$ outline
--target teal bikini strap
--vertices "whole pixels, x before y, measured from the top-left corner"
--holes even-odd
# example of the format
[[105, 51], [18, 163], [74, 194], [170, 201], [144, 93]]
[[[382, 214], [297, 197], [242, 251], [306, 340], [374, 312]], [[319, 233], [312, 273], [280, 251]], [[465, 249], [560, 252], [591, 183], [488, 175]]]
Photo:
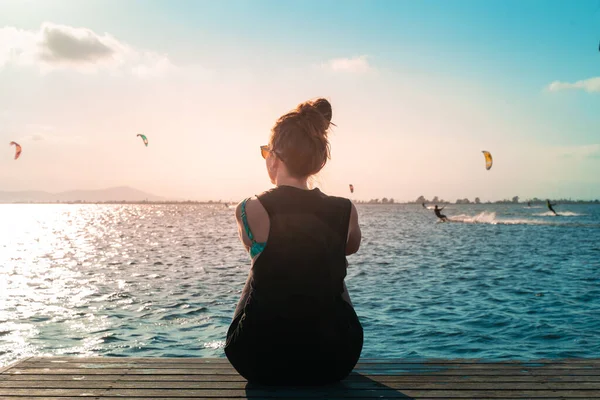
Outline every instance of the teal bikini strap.
[[246, 233], [251, 242], [250, 253], [251, 258], [253, 258], [264, 250], [266, 243], [260, 243], [256, 242], [248, 224], [246, 212], [246, 202], [251, 198], [247, 198], [242, 201], [241, 207], [241, 214], [242, 220], [244, 227]]
[[243, 200], [241, 207], [241, 216], [245, 231], [249, 239], [251, 240], [252, 244], [256, 243], [256, 242], [251, 231], [247, 220], [246, 209], [246, 202], [251, 198], [247, 198]]

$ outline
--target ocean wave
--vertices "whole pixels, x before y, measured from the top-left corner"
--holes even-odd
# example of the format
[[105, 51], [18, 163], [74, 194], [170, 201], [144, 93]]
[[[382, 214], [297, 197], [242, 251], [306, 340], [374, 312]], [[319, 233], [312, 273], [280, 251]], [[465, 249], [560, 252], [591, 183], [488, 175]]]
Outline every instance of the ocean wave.
[[454, 216], [448, 217], [448, 222], [455, 222], [473, 224], [490, 224], [494, 225], [501, 224], [513, 225], [518, 224], [544, 224], [544, 221], [535, 220], [522, 218], [508, 219], [501, 219], [497, 218], [496, 212], [488, 212], [484, 211], [480, 213], [472, 216], [466, 214], [462, 214]]
[[548, 216], [552, 217], [557, 216], [566, 216], [570, 217], [575, 216], [583, 216], [587, 214], [575, 213], [577, 212], [563, 211], [558, 211], [555, 216], [554, 212], [548, 211], [547, 212], [534, 214], [532, 215], [539, 216]]

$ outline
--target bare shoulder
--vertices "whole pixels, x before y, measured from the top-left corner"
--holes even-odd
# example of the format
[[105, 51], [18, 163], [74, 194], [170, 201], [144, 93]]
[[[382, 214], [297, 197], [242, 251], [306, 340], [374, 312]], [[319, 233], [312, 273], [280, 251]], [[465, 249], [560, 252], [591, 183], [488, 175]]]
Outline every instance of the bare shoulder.
[[257, 216], [261, 216], [262, 214], [267, 215], [266, 211], [259, 200], [254, 196], [249, 198], [248, 198], [241, 201], [237, 204], [235, 213], [238, 220], [241, 221], [242, 207], [245, 201], [245, 211], [248, 218], [253, 218]]
[[246, 244], [250, 243], [248, 238], [247, 240], [248, 231], [251, 231], [254, 239], [259, 242], [266, 242], [270, 227], [270, 223], [268, 213], [260, 201], [255, 197], [245, 199], [245, 210], [246, 220], [242, 220], [242, 207], [244, 201], [240, 202], [236, 207], [236, 220], [238, 225], [238, 229]]
[[267, 212], [260, 201], [255, 196], [251, 198], [246, 202], [246, 212], [249, 217], [251, 216], [255, 218], [257, 217], [260, 218], [267, 216]]

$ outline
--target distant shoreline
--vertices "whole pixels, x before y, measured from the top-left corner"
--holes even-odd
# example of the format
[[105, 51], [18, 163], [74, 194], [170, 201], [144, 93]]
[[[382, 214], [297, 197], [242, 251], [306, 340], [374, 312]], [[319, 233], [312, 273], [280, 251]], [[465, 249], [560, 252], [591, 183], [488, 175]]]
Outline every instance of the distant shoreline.
[[[412, 201], [406, 202], [380, 202], [371, 200], [369, 201], [353, 201], [354, 203], [359, 204], [387, 205], [392, 204], [417, 205], [436, 205], [491, 205], [495, 204], [518, 205], [522, 205], [526, 206], [529, 204], [539, 206], [539, 205], [546, 206], [546, 201], [532, 201], [528, 202], [526, 201], [522, 202], [504, 201], [503, 200], [495, 201], [467, 202], [463, 201], [451, 202], [442, 200], [434, 202], [435, 201], [417, 202]], [[556, 200], [550, 199], [550, 201], [553, 205], [570, 204], [600, 204], [600, 199], [590, 200]]]
[[122, 204], [149, 204], [153, 205], [166, 204], [192, 204], [215, 205], [222, 205], [229, 206], [227, 205], [238, 204], [234, 202], [212, 201], [147, 201], [143, 200], [137, 201], [128, 201], [122, 200], [124, 201], [0, 201], [0, 204], [46, 204], [50, 205], [55, 204], [100, 204], [104, 205], [115, 204], [117, 205]]
[[[104, 205], [125, 205], [129, 204], [138, 205], [186, 205], [190, 204], [199, 205], [219, 205], [228, 206], [235, 205], [239, 202], [211, 201], [148, 201], [143, 200], [139, 201], [0, 201], [0, 205], [5, 204], [44, 204], [48, 205], [57, 204], [67, 204], [71, 205], [78, 204], [84, 204], [89, 205], [93, 204]], [[527, 206], [529, 204], [539, 206], [545, 206], [547, 202], [543, 201], [519, 202], [505, 201], [468, 202], [468, 203], [462, 201], [453, 203], [442, 200], [437, 202], [424, 202], [425, 204], [452, 205], [491, 205], [498, 204]], [[366, 201], [362, 200], [352, 200], [353, 203], [363, 205], [415, 205], [422, 206], [421, 202], [397, 202], [393, 201], [382, 202], [378, 199]], [[593, 200], [550, 200], [553, 205], [570, 204], [581, 204], [585, 205], [596, 204], [600, 204], [600, 199]]]
[[[120, 186], [103, 189], [87, 190], [74, 190], [55, 193], [34, 190], [22, 191], [0, 191], [0, 204], [155, 204], [198, 204], [211, 205], [220, 204], [228, 206], [237, 204], [243, 199], [235, 200], [223, 200], [223, 198], [216, 200], [182, 200], [186, 197], [169, 197], [159, 196], [126, 186]], [[519, 204], [546, 205], [546, 198], [522, 198], [518, 196], [491, 201], [489, 200], [483, 201], [478, 197], [473, 197], [472, 201], [467, 198], [458, 198], [454, 201], [448, 201], [435, 195], [431, 200], [422, 195], [413, 200], [395, 201], [393, 197], [372, 198], [368, 200], [360, 199], [353, 199], [354, 195], [347, 196], [354, 204], [373, 204], [378, 205], [401, 204], [415, 204], [420, 205], [424, 203], [433, 205], [462, 204]], [[571, 199], [550, 199], [552, 204], [600, 204], [600, 199], [591, 200]]]

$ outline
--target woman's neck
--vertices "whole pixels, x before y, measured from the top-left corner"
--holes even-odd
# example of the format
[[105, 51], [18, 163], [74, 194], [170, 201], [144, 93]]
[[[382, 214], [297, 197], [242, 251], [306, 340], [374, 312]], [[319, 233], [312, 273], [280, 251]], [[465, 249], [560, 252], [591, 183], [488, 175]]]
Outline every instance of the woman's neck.
[[275, 182], [275, 186], [289, 186], [301, 189], [308, 190], [307, 179], [300, 179], [285, 175], [281, 174], [276, 177]]

